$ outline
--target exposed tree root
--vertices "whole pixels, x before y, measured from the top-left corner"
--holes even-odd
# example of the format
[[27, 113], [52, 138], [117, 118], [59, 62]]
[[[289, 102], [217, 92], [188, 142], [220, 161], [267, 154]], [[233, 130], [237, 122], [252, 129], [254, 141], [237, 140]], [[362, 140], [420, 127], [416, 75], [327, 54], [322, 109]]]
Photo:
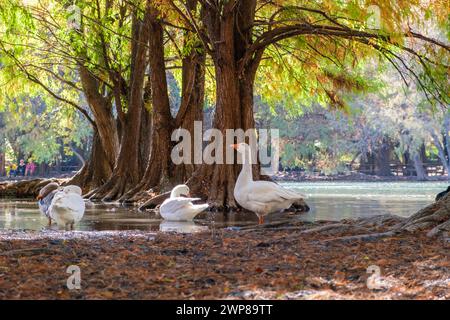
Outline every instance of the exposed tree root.
[[31, 180], [27, 180], [16, 182], [10, 182], [0, 183], [0, 197], [11, 197], [28, 198], [32, 197], [35, 198], [38, 194], [41, 188], [48, 184], [52, 182], [56, 182], [60, 184], [66, 183], [66, 179], [35, 179]]
[[329, 239], [323, 240], [326, 242], [331, 242], [338, 241], [345, 242], [366, 241], [373, 241], [386, 237], [390, 237], [396, 234], [401, 233], [400, 231], [386, 231], [388, 232], [376, 233], [360, 234], [356, 235], [340, 237]]
[[41, 254], [45, 253], [46, 254], [54, 253], [52, 254], [60, 254], [61, 252], [62, 251], [43, 247], [40, 247], [36, 248], [29, 248], [12, 250], [1, 252], [0, 251], [0, 256], [28, 256]]
[[313, 228], [302, 231], [301, 234], [318, 233], [340, 233], [349, 231], [349, 230], [357, 232], [366, 231], [366, 233], [369, 229], [365, 228], [348, 224], [337, 223], [335, 224], [330, 224]]
[[125, 175], [115, 175], [109, 179], [106, 183], [92, 192], [86, 195], [86, 198], [88, 198], [92, 201], [99, 201], [110, 202], [116, 200], [122, 196], [131, 188], [132, 184], [129, 177]]
[[153, 209], [160, 205], [165, 200], [170, 197], [170, 192], [167, 192], [154, 197], [153, 197], [147, 201], [142, 204], [139, 208], [139, 210], [152, 209]]
[[434, 203], [424, 208], [413, 215], [404, 222], [397, 225], [394, 229], [409, 231], [409, 232], [426, 231], [428, 236], [436, 236], [441, 235], [446, 232], [450, 231], [450, 194], [448, 194]]
[[141, 201], [145, 198], [151, 195], [150, 194], [149, 192], [144, 191], [145, 185], [145, 184], [141, 182], [138, 185], [127, 192], [119, 199], [119, 202], [126, 204], [136, 203]]
[[443, 236], [448, 238], [450, 235], [450, 219], [438, 225], [432, 229], [427, 233], [427, 236], [432, 237], [437, 236], [442, 234]]

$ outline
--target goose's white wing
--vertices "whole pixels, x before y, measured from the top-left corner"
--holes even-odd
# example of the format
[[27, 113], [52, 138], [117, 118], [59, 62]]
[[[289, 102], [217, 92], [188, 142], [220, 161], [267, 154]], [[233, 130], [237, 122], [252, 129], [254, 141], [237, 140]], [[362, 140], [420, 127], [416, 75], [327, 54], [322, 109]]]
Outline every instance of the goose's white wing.
[[262, 203], [273, 202], [288, 200], [297, 200], [305, 198], [305, 195], [287, 189], [273, 182], [267, 181], [255, 181], [248, 185], [249, 191], [248, 195], [248, 199], [251, 201], [264, 202]]
[[160, 212], [172, 213], [185, 209], [191, 205], [193, 204], [191, 202], [196, 200], [200, 200], [200, 198], [193, 198], [177, 197], [173, 197], [175, 198], [170, 198], [165, 200], [160, 207]]
[[206, 204], [200, 205], [196, 205], [192, 204], [192, 201], [200, 200], [200, 198], [173, 197], [165, 200], [160, 207], [160, 212], [161, 216], [165, 219], [178, 221], [191, 220], [199, 213], [207, 208], [209, 206]]
[[58, 222], [59, 220], [64, 221], [71, 221], [78, 222], [83, 217], [85, 209], [85, 204], [83, 198], [79, 195], [75, 193], [68, 193], [61, 191], [56, 193], [49, 209], [50, 213], [50, 216]]

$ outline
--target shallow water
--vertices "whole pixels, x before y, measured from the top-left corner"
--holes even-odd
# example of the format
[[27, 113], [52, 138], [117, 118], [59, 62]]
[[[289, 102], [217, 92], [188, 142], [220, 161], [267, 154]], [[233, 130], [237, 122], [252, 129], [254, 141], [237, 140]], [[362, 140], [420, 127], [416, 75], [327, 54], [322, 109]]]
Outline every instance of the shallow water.
[[[327, 220], [338, 220], [346, 218], [354, 218], [367, 217], [387, 213], [407, 217], [427, 205], [433, 202], [435, 195], [446, 188], [448, 184], [444, 182], [301, 182], [283, 182], [284, 187], [295, 189], [308, 196], [307, 201], [312, 210], [308, 213], [293, 215], [287, 213], [270, 215], [267, 220], [274, 221], [285, 219], [297, 219], [306, 221]], [[86, 213], [82, 221], [76, 226], [77, 230], [89, 231], [96, 230], [153, 230], [185, 232], [198, 232], [213, 228], [251, 225], [257, 222], [256, 216], [252, 214], [232, 213], [225, 215], [220, 213], [210, 214], [208, 218], [198, 219], [194, 222], [170, 222], [164, 221], [150, 213], [142, 213], [133, 208], [128, 208], [112, 204], [95, 204], [88, 201]], [[47, 227], [47, 219], [41, 216], [36, 202], [31, 200], [16, 199], [0, 199], [0, 229], [15, 230], [27, 229], [32, 230], [40, 230]], [[57, 229], [53, 224], [52, 229]]]

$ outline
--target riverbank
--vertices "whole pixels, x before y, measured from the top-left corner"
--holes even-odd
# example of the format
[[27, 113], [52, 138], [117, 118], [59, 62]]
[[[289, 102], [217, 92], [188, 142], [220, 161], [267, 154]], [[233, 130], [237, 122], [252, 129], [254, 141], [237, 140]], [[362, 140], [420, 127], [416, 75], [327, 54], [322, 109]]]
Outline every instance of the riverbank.
[[[364, 182], [444, 182], [448, 181], [448, 177], [444, 176], [440, 176], [428, 177], [428, 180], [424, 181], [419, 181], [414, 177], [401, 177], [397, 176], [385, 177], [375, 176], [356, 173], [352, 174], [347, 174], [327, 176], [307, 174], [303, 172], [294, 171], [296, 172], [280, 172], [272, 178], [279, 182]], [[64, 176], [53, 178], [30, 178], [26, 177], [15, 180], [4, 180], [0, 179], [0, 197], [32, 198], [36, 196], [41, 188], [47, 184], [54, 181], [60, 184], [69, 181], [70, 177]]]
[[[336, 224], [325, 222], [311, 223], [297, 222], [288, 224], [237, 229], [222, 229], [194, 234], [179, 234], [155, 232], [122, 231], [104, 232], [60, 232], [0, 231], [0, 299], [227, 299], [450, 299], [450, 278], [449, 241], [444, 238], [430, 238], [421, 233], [414, 234], [404, 233], [372, 241], [344, 240], [349, 236], [369, 230], [358, 225], [358, 221], [341, 221], [339, 228], [333, 228]], [[79, 266], [81, 273], [81, 290], [69, 290], [66, 286], [67, 275], [66, 270], [69, 265]], [[394, 218], [386, 218], [382, 225], [373, 221], [370, 231], [381, 232], [398, 221]], [[369, 266], [376, 266], [381, 271], [381, 278], [374, 282], [367, 272]]]
[[[283, 171], [277, 173], [274, 178], [274, 179], [278, 181], [295, 182], [317, 182], [334, 181], [357, 182], [398, 182], [405, 181], [416, 182], [422, 180], [417, 180], [417, 177], [413, 176], [385, 176], [369, 175], [361, 173], [352, 173], [344, 174], [328, 175], [314, 174], [298, 171]], [[447, 181], [449, 180], [448, 176], [428, 176], [426, 181]]]

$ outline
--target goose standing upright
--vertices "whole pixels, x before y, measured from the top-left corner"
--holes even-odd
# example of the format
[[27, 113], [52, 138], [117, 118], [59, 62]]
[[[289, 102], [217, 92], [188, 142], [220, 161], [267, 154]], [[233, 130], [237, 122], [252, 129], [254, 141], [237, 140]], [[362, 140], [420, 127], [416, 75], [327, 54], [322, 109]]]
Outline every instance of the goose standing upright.
[[234, 191], [234, 197], [240, 206], [248, 210], [255, 212], [259, 219], [259, 224], [264, 223], [264, 216], [276, 212], [287, 209], [295, 202], [304, 199], [304, 195], [284, 188], [276, 183], [269, 181], [254, 181], [253, 178], [252, 173], [251, 150], [249, 145], [244, 143], [230, 145], [243, 155], [243, 163], [241, 171], [237, 179]]
[[171, 192], [170, 198], [166, 199], [160, 206], [160, 213], [163, 218], [170, 221], [192, 221], [195, 216], [201, 212], [208, 208], [208, 204], [202, 204], [196, 205], [191, 202], [201, 198], [192, 198], [182, 197], [182, 195], [189, 196], [189, 187], [185, 185], [177, 185]]
[[63, 187], [61, 190], [57, 190], [52, 199], [47, 211], [49, 218], [55, 220], [59, 227], [64, 227], [66, 230], [70, 228], [72, 230], [75, 223], [79, 222], [82, 218], [84, 214], [85, 210], [85, 205], [84, 201], [82, 197], [82, 193], [81, 189], [77, 186], [73, 185]]

